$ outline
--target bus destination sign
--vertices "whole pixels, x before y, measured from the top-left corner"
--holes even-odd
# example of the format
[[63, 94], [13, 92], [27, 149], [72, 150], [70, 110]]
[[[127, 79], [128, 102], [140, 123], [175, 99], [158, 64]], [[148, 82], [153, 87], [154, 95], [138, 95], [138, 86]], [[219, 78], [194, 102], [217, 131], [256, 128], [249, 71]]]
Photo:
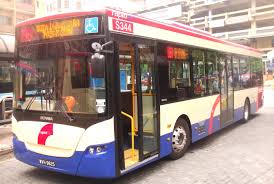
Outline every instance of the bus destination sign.
[[115, 30], [128, 33], [133, 33], [133, 23], [127, 21], [116, 19], [112, 19], [113, 30]]
[[[69, 36], [76, 36], [86, 34], [95, 33], [99, 33], [100, 31], [99, 17], [94, 17], [90, 18], [74, 18], [61, 20], [45, 22], [37, 24], [26, 26], [19, 29], [19, 35], [18, 39], [21, 43], [28, 42], [58, 38], [61, 38]], [[94, 29], [91, 31], [86, 28], [91, 26], [91, 24], [94, 24], [92, 28]]]
[[76, 35], [80, 34], [81, 28], [81, 26], [80, 19], [73, 18], [73, 19], [66, 20], [55, 22], [42, 23], [42, 24], [35, 25], [35, 29], [37, 33], [41, 33], [42, 39], [48, 39], [61, 37], [68, 36]]

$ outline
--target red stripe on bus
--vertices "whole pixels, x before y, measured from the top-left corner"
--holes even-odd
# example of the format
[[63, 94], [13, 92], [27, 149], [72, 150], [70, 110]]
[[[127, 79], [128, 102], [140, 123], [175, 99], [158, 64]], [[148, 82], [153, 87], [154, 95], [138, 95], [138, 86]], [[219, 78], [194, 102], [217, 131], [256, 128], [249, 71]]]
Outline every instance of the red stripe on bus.
[[217, 106], [220, 102], [220, 96], [219, 94], [215, 101], [211, 111], [209, 123], [208, 133], [209, 135], [212, 134], [213, 124], [214, 114]]
[[[199, 32], [194, 29], [187, 28], [183, 28], [178, 26], [170, 25], [156, 21], [151, 19], [145, 18], [140, 17], [122, 12], [128, 15], [127, 19], [121, 19], [124, 20], [131, 21], [131, 22], [145, 25], [162, 29], [187, 35], [194, 37], [200, 38], [206, 40], [224, 44], [236, 47], [241, 48], [259, 53], [261, 53], [259, 50], [246, 46], [223, 40], [212, 36], [206, 36], [209, 34], [201, 33], [202, 32], [198, 33]], [[114, 18], [118, 18], [115, 16], [113, 16], [112, 11], [114, 10], [106, 10], [107, 15]]]
[[38, 138], [38, 144], [43, 145], [45, 145], [46, 141], [47, 140], [49, 136], [53, 135], [53, 124], [46, 124], [46, 125], [42, 127], [39, 133]]
[[81, 16], [89, 15], [106, 14], [111, 17], [116, 18], [117, 18], [114, 14], [113, 12], [119, 12], [123, 13], [127, 15], [127, 19], [120, 19], [123, 20], [130, 21], [134, 23], [137, 23], [162, 29], [187, 35], [194, 37], [200, 38], [206, 40], [224, 44], [236, 47], [241, 48], [259, 53], [261, 53], [259, 50], [249, 47], [238, 44], [220, 39], [219, 39], [197, 30], [193, 28], [180, 26], [168, 24], [161, 23], [154, 20], [140, 17], [123, 12], [109, 9], [104, 9], [104, 10], [80, 12], [66, 13], [54, 15], [49, 16], [45, 17], [31, 19], [20, 23], [15, 26], [18, 27], [44, 22], [50, 20], [62, 19], [67, 18]]

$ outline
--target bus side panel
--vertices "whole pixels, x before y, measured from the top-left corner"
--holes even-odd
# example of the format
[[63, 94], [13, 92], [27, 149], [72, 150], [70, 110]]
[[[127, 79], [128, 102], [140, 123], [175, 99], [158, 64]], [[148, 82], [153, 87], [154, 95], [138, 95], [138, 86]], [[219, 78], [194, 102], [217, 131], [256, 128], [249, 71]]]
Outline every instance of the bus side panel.
[[[180, 116], [184, 114], [188, 116], [191, 123], [192, 135], [192, 142], [194, 142], [205, 137], [210, 134], [220, 129], [220, 95], [214, 95], [212, 96], [204, 97], [190, 100], [161, 105], [160, 109], [161, 115], [161, 128], [160, 132], [161, 138], [161, 152], [163, 151], [166, 155], [170, 151], [171, 153], [171, 141], [170, 141], [175, 124], [177, 120]], [[167, 139], [169, 135], [170, 139]]]

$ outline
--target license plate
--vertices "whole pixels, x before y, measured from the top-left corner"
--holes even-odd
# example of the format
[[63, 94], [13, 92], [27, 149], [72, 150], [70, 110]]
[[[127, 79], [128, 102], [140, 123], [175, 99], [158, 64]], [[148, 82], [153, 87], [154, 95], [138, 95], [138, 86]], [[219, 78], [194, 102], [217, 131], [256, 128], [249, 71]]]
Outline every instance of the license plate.
[[43, 159], [39, 159], [39, 163], [42, 165], [53, 167], [57, 166], [56, 165], [54, 161], [45, 160]]

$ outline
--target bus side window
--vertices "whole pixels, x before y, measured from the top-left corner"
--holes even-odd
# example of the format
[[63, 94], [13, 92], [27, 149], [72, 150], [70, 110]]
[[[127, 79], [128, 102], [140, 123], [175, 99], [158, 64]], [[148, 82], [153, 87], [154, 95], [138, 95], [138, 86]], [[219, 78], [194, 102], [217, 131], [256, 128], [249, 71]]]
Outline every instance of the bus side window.
[[189, 99], [191, 96], [192, 90], [191, 92], [190, 68], [189, 53], [189, 49], [184, 47], [176, 46], [172, 46], [165, 44], [158, 44], [158, 51], [159, 55], [157, 59], [158, 61], [158, 70], [160, 90], [161, 102], [167, 102], [167, 101], [171, 102], [185, 100]]
[[193, 75], [194, 79], [193, 83], [194, 91], [194, 96], [197, 97], [201, 97], [206, 95], [207, 86], [206, 85], [205, 67], [205, 55], [204, 51], [200, 50], [194, 50], [192, 51], [193, 65]]
[[241, 86], [240, 77], [240, 73], [239, 58], [234, 56], [233, 57], [233, 76], [234, 90], [240, 90]]
[[208, 91], [209, 95], [218, 94], [219, 94], [219, 77], [218, 66], [216, 54], [215, 52], [207, 52], [207, 77]]

